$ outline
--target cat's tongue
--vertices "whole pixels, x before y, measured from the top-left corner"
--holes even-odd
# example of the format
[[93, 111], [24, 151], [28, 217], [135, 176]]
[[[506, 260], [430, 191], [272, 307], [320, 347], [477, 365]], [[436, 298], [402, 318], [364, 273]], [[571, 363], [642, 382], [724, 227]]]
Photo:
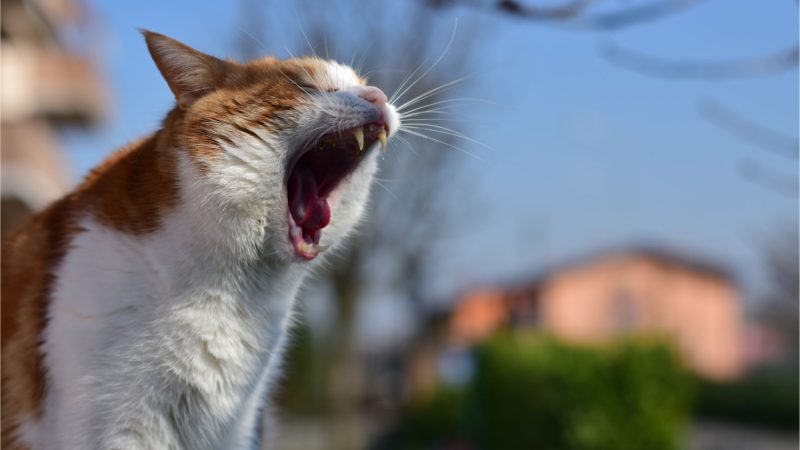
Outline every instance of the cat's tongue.
[[298, 167], [291, 173], [288, 185], [288, 194], [289, 210], [296, 225], [301, 228], [307, 231], [317, 230], [325, 227], [330, 221], [330, 208], [325, 197], [319, 197], [317, 193], [317, 184], [312, 172], [308, 169], [304, 167]]

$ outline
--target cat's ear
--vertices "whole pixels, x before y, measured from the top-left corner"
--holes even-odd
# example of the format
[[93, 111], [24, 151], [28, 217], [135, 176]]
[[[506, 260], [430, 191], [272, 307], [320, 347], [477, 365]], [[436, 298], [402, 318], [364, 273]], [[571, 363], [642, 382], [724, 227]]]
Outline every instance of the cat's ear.
[[142, 29], [149, 51], [156, 65], [172, 91], [179, 106], [185, 109], [196, 100], [219, 85], [225, 77], [225, 73], [229, 68], [230, 63], [198, 51], [173, 39], [161, 34]]

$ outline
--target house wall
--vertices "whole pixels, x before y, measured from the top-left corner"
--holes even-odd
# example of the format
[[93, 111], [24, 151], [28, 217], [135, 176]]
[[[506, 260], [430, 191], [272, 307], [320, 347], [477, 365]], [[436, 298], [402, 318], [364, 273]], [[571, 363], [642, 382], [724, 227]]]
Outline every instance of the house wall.
[[741, 338], [742, 328], [739, 298], [736, 289], [729, 280], [712, 274], [638, 255], [621, 255], [598, 260], [589, 264], [573, 267], [557, 272], [542, 283], [539, 299], [539, 323], [542, 328], [566, 339], [581, 342], [601, 341], [627, 334], [664, 334], [674, 339], [688, 366], [704, 376], [717, 379], [733, 378], [742, 371]]

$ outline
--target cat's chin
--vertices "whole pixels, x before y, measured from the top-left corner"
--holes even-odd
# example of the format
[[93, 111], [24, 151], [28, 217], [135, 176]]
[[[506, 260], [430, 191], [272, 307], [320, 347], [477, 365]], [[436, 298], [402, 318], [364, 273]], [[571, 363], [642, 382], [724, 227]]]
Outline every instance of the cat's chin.
[[295, 254], [304, 261], [312, 260], [327, 247], [320, 244], [320, 239], [331, 218], [331, 208], [329, 198], [358, 166], [365, 157], [378, 143], [385, 148], [388, 128], [382, 119], [364, 125], [339, 132], [331, 133], [316, 137], [307, 143], [294, 161], [289, 165], [287, 173], [286, 190], [288, 209], [289, 240]]

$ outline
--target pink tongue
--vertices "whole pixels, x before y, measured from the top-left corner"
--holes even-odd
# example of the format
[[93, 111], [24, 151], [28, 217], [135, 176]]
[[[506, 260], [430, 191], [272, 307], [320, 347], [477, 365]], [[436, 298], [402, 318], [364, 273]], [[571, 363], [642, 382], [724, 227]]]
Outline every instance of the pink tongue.
[[289, 207], [292, 217], [297, 225], [306, 230], [315, 230], [323, 228], [330, 222], [330, 208], [325, 198], [318, 197], [316, 181], [311, 171], [303, 167], [297, 167], [292, 173], [288, 184], [289, 188]]

